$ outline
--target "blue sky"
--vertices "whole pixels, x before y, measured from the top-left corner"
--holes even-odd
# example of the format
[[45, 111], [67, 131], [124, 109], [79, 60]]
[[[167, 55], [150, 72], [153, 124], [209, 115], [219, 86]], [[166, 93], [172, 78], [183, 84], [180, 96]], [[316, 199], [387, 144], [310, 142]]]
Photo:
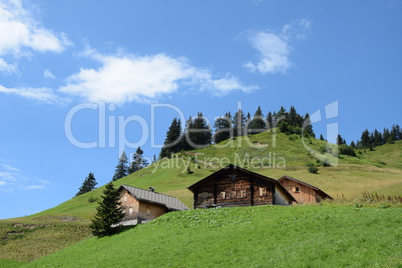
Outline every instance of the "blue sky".
[[[228, 111], [235, 112], [240, 101], [242, 109], [253, 114], [260, 104], [264, 114], [294, 105], [300, 113], [321, 114], [321, 119], [313, 125], [317, 135], [325, 134], [328, 123], [337, 123], [340, 134], [349, 142], [358, 139], [365, 128], [372, 130], [401, 124], [400, 104], [402, 95], [402, 2], [397, 0], [375, 1], [282, 1], [252, 0], [192, 1], [100, 1], [0, 0], [0, 219], [29, 215], [54, 206], [73, 197], [89, 172], [93, 172], [100, 185], [106, 184], [112, 177], [122, 147], [131, 154], [140, 143], [147, 157], [157, 154], [173, 117], [183, 115], [186, 119], [200, 111], [211, 121]], [[336, 113], [331, 116], [324, 114], [327, 106], [336, 103]]]

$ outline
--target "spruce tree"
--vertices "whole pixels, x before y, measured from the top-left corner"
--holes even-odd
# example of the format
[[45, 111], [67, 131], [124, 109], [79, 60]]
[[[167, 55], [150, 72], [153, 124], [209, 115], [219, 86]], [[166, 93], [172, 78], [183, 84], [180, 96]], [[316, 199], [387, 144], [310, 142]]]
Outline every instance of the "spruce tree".
[[369, 148], [372, 147], [372, 144], [369, 131], [366, 128], [365, 132], [364, 130], [361, 136], [361, 145], [365, 150], [365, 148]]
[[319, 138], [321, 141], [325, 141], [325, 140], [322, 134], [321, 133]]
[[235, 114], [233, 118], [233, 125], [234, 135], [235, 137], [244, 135], [244, 131], [246, 119], [241, 109], [239, 109]]
[[216, 119], [214, 125], [215, 131], [213, 139], [214, 139], [214, 143], [220, 143], [220, 142], [228, 139], [233, 135], [233, 131], [231, 115], [229, 111], [228, 113], [226, 113], [224, 117], [220, 117]]
[[183, 148], [182, 149], [181, 136], [183, 135], [181, 125], [181, 120], [176, 118], [174, 118], [168, 131], [166, 134], [166, 138], [160, 154], [160, 158], [167, 157], [172, 153], [176, 153], [181, 151]]
[[[315, 138], [315, 133], [314, 133], [310, 118], [309, 114], [307, 112], [303, 120], [303, 126], [301, 127], [305, 128], [303, 130], [303, 135], [306, 135], [304, 136]], [[323, 141], [324, 139], [321, 134], [320, 140], [322, 138]]]
[[135, 154], [133, 156], [133, 160], [130, 165], [128, 172], [130, 174], [143, 168], [149, 165], [146, 159], [144, 159], [143, 154], [143, 150], [139, 147], [138, 147]]
[[259, 105], [258, 107], [251, 122], [250, 121], [248, 127], [249, 125], [248, 133], [252, 134], [259, 133], [260, 133], [266, 130], [266, 124], [263, 118], [263, 114], [261, 109]]
[[123, 211], [121, 208], [121, 202], [119, 202], [120, 194], [117, 189], [114, 188], [112, 181], [106, 184], [106, 188], [103, 192], [102, 200], [98, 204], [97, 211], [94, 217], [90, 226], [93, 234], [98, 237], [103, 237], [115, 233], [117, 229], [112, 227], [112, 224], [118, 223], [124, 216]]
[[267, 122], [268, 126], [267, 124], [266, 128], [269, 129], [273, 128], [274, 121], [273, 120], [273, 116], [271, 112], [268, 112], [267, 117]]
[[343, 139], [339, 133], [337, 136], [336, 144], [339, 145], [345, 144]]
[[199, 112], [197, 116], [192, 121], [189, 126], [189, 130], [188, 128], [189, 133], [188, 137], [189, 137], [190, 146], [193, 148], [203, 148], [211, 144], [212, 134], [210, 127], [207, 122], [202, 113]]
[[86, 193], [91, 191], [95, 189], [95, 187], [97, 184], [96, 180], [93, 173], [91, 171], [88, 176], [85, 179], [82, 185], [79, 189], [79, 190], [75, 196], [75, 197]]
[[115, 169], [115, 173], [112, 179], [114, 181], [115, 181], [124, 177], [128, 175], [128, 159], [126, 155], [125, 151], [123, 151], [119, 159], [118, 164]]

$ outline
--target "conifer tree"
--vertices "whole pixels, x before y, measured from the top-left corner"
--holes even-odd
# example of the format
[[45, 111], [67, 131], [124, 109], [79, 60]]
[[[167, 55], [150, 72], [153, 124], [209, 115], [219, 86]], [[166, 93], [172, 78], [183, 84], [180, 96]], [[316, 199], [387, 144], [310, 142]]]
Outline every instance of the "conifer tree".
[[[306, 114], [303, 121], [303, 125], [302, 127], [304, 128], [303, 133], [304, 136], [315, 138], [315, 133], [314, 133], [310, 118], [309, 114], [307, 112]], [[324, 140], [321, 133], [321, 135], [320, 139]]]
[[133, 160], [130, 165], [128, 172], [128, 174], [130, 174], [143, 168], [149, 165], [146, 159], [144, 159], [143, 155], [143, 151], [139, 146], [136, 151], [136, 152], [133, 156]]
[[119, 159], [118, 164], [115, 169], [115, 173], [112, 179], [114, 181], [115, 181], [124, 177], [128, 175], [128, 159], [126, 155], [125, 151], [123, 151]]
[[267, 117], [267, 122], [268, 126], [267, 124], [266, 128], [269, 129], [273, 128], [273, 124], [274, 124], [273, 120], [273, 116], [271, 112], [268, 112]]
[[345, 144], [344, 141], [344, 140], [339, 133], [337, 136], [336, 144], [339, 145]]
[[214, 137], [214, 143], [220, 143], [220, 142], [230, 138], [233, 134], [233, 132], [232, 121], [230, 112], [227, 112], [224, 117], [220, 117], [215, 120], [214, 126], [215, 130]]
[[97, 184], [96, 180], [93, 173], [91, 171], [88, 176], [85, 179], [82, 185], [79, 189], [79, 190], [75, 196], [75, 197], [86, 193], [91, 191], [95, 189], [95, 187]]
[[260, 133], [266, 130], [266, 124], [264, 120], [262, 111], [259, 105], [258, 107], [251, 122], [249, 122], [249, 126], [248, 133], [252, 134], [259, 133]]
[[244, 135], [244, 131], [246, 119], [241, 109], [239, 109], [235, 114], [233, 118], [233, 125], [234, 135], [235, 137]]
[[166, 157], [172, 153], [176, 153], [182, 150], [182, 145], [181, 140], [182, 134], [183, 136], [181, 125], [181, 120], [176, 118], [174, 118], [168, 131], [166, 134], [166, 138], [160, 154], [160, 158]]
[[118, 230], [111, 225], [118, 223], [124, 216], [123, 212], [121, 208], [121, 203], [119, 202], [120, 194], [117, 189], [114, 188], [112, 181], [106, 184], [106, 188], [103, 192], [102, 200], [98, 204], [97, 211], [94, 217], [90, 226], [93, 234], [98, 237], [103, 237], [114, 233]]
[[185, 129], [181, 138], [180, 145], [183, 151], [187, 151], [192, 149], [192, 147], [189, 142], [188, 140], [190, 139], [190, 130], [189, 130], [192, 126], [193, 120], [191, 116], [190, 116], [188, 120], [186, 122]]
[[320, 134], [320, 138], [318, 138], [322, 141], [326, 141], [325, 140], [322, 134]]
[[371, 139], [370, 138], [370, 134], [368, 130], [366, 128], [365, 132], [364, 130], [361, 136], [361, 144], [363, 148], [368, 148], [372, 147]]
[[188, 135], [190, 146], [193, 148], [202, 148], [208, 146], [211, 142], [212, 137], [212, 133], [210, 127], [207, 122], [202, 113], [198, 113], [197, 117], [194, 118], [190, 124], [189, 127], [188, 131], [189, 131]]

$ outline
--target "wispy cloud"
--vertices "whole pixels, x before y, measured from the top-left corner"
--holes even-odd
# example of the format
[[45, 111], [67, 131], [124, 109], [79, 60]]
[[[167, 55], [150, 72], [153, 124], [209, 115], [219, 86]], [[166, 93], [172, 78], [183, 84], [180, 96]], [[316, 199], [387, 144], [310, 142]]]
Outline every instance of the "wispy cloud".
[[[45, 28], [41, 23], [35, 20], [28, 10], [24, 8], [20, 0], [2, 0], [0, 4], [0, 56], [9, 55], [15, 60], [23, 56], [29, 55], [33, 52], [45, 52], [49, 51], [54, 52], [62, 52], [67, 46], [72, 45], [64, 33], [55, 33], [50, 30]], [[16, 63], [8, 63], [4, 58], [0, 58], [0, 71], [11, 72], [16, 71]]]
[[307, 33], [311, 31], [311, 22], [306, 19], [301, 19], [290, 23], [283, 26], [280, 33], [276, 33], [268, 31], [257, 31], [249, 32], [248, 37], [249, 41], [253, 48], [259, 52], [257, 62], [248, 62], [243, 65], [251, 72], [258, 72], [262, 74], [273, 73], [271, 74], [280, 73], [285, 73], [293, 64], [290, 59], [289, 56], [293, 48], [292, 48], [291, 43], [296, 40], [302, 40], [306, 38]]
[[50, 71], [47, 69], [45, 69], [44, 74], [43, 72], [44, 77], [50, 79], [54, 79], [56, 78], [54, 74]]
[[48, 182], [43, 180], [34, 180], [26, 176], [22, 170], [13, 166], [6, 164], [0, 164], [0, 191], [13, 191], [17, 189], [28, 190], [42, 189], [46, 186], [43, 184], [48, 184]]
[[172, 57], [165, 54], [159, 54], [143, 56], [137, 56], [130, 54], [106, 55], [101, 54], [93, 50], [89, 49], [83, 54], [101, 65], [99, 68], [82, 68], [78, 73], [74, 74], [68, 78], [68, 84], [58, 90], [66, 94], [79, 96], [88, 101], [94, 102], [103, 101], [117, 103], [121, 103], [135, 101], [148, 101], [154, 99], [163, 94], [170, 94], [179, 91], [185, 91], [191, 88], [197, 87], [204, 91], [210, 91], [217, 95], [226, 94], [234, 90], [239, 90], [247, 92], [258, 87], [244, 85], [236, 78], [230, 75], [226, 75], [223, 77], [215, 77], [209, 69], [198, 68], [190, 65], [187, 59], [183, 57]]
[[49, 88], [31, 88], [27, 87], [15, 88], [7, 88], [1, 85], [0, 86], [0, 92], [2, 93], [14, 95], [33, 100], [39, 102], [43, 103], [58, 104], [62, 104], [66, 103], [67, 99], [55, 94], [53, 90]]

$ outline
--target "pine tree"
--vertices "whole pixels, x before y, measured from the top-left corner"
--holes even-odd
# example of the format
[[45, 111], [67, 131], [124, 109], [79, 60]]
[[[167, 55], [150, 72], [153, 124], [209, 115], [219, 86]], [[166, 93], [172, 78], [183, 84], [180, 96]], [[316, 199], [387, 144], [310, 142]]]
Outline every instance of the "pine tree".
[[189, 141], [192, 148], [203, 148], [211, 144], [212, 134], [210, 127], [207, 122], [202, 113], [198, 113], [197, 117], [195, 117], [192, 121], [189, 126]]
[[339, 133], [337, 136], [336, 144], [339, 145], [345, 144], [343, 139]]
[[252, 134], [259, 133], [260, 133], [266, 130], [266, 124], [264, 120], [262, 111], [259, 105], [258, 107], [254, 115], [254, 116], [248, 126], [248, 133]]
[[182, 131], [181, 124], [181, 120], [176, 118], [174, 118], [168, 131], [166, 134], [166, 138], [160, 154], [160, 158], [166, 157], [172, 153], [176, 153], [181, 151], [183, 149], [182, 147], [181, 138], [183, 134]]
[[354, 149], [358, 148], [357, 147], [354, 141], [353, 140], [350, 144], [350, 147]]
[[365, 132], [364, 130], [361, 136], [361, 145], [365, 150], [365, 148], [369, 148], [372, 147], [372, 144], [369, 131], [366, 128]]
[[268, 112], [267, 118], [267, 122], [268, 126], [267, 124], [266, 128], [269, 129], [273, 128], [273, 124], [274, 124], [273, 120], [273, 116], [271, 112]]
[[186, 122], [185, 129], [182, 136], [180, 143], [180, 145], [183, 151], [187, 151], [192, 149], [192, 147], [189, 142], [190, 136], [190, 128], [192, 127], [193, 121], [192, 117], [190, 116], [188, 120]]
[[[307, 136], [305, 137], [310, 137], [315, 138], [315, 133], [314, 133], [310, 118], [309, 114], [307, 112], [303, 120], [303, 126], [301, 127], [305, 128], [303, 130], [303, 135]], [[324, 140], [321, 133], [320, 139]]]
[[321, 133], [319, 138], [321, 141], [325, 141], [325, 140], [322, 134]]
[[95, 187], [97, 184], [96, 180], [93, 173], [91, 171], [88, 176], [85, 179], [82, 185], [79, 189], [79, 190], [75, 196], [75, 197], [86, 193], [91, 191], [95, 189]]
[[143, 151], [139, 146], [136, 151], [136, 152], [133, 156], [133, 160], [130, 165], [128, 172], [128, 174], [130, 174], [143, 168], [149, 165], [146, 159], [144, 159], [143, 155]]
[[239, 109], [235, 114], [233, 118], [233, 125], [234, 135], [235, 137], [244, 135], [244, 131], [246, 119], [241, 109]]
[[120, 194], [117, 189], [114, 188], [112, 181], [106, 184], [106, 188], [103, 192], [102, 200], [98, 204], [97, 211], [94, 218], [91, 223], [90, 227], [94, 236], [101, 237], [106, 236], [114, 233], [118, 230], [111, 225], [118, 223], [124, 216], [123, 211], [121, 208], [121, 203], [119, 202]]
[[128, 160], [125, 151], [123, 151], [119, 159], [118, 164], [115, 169], [115, 173], [112, 179], [114, 181], [115, 181], [124, 177], [128, 175]]
[[229, 139], [233, 134], [233, 132], [232, 121], [230, 112], [227, 112], [224, 117], [220, 117], [216, 119], [214, 124], [215, 132], [213, 138], [214, 139], [214, 143], [219, 143], [222, 141]]

